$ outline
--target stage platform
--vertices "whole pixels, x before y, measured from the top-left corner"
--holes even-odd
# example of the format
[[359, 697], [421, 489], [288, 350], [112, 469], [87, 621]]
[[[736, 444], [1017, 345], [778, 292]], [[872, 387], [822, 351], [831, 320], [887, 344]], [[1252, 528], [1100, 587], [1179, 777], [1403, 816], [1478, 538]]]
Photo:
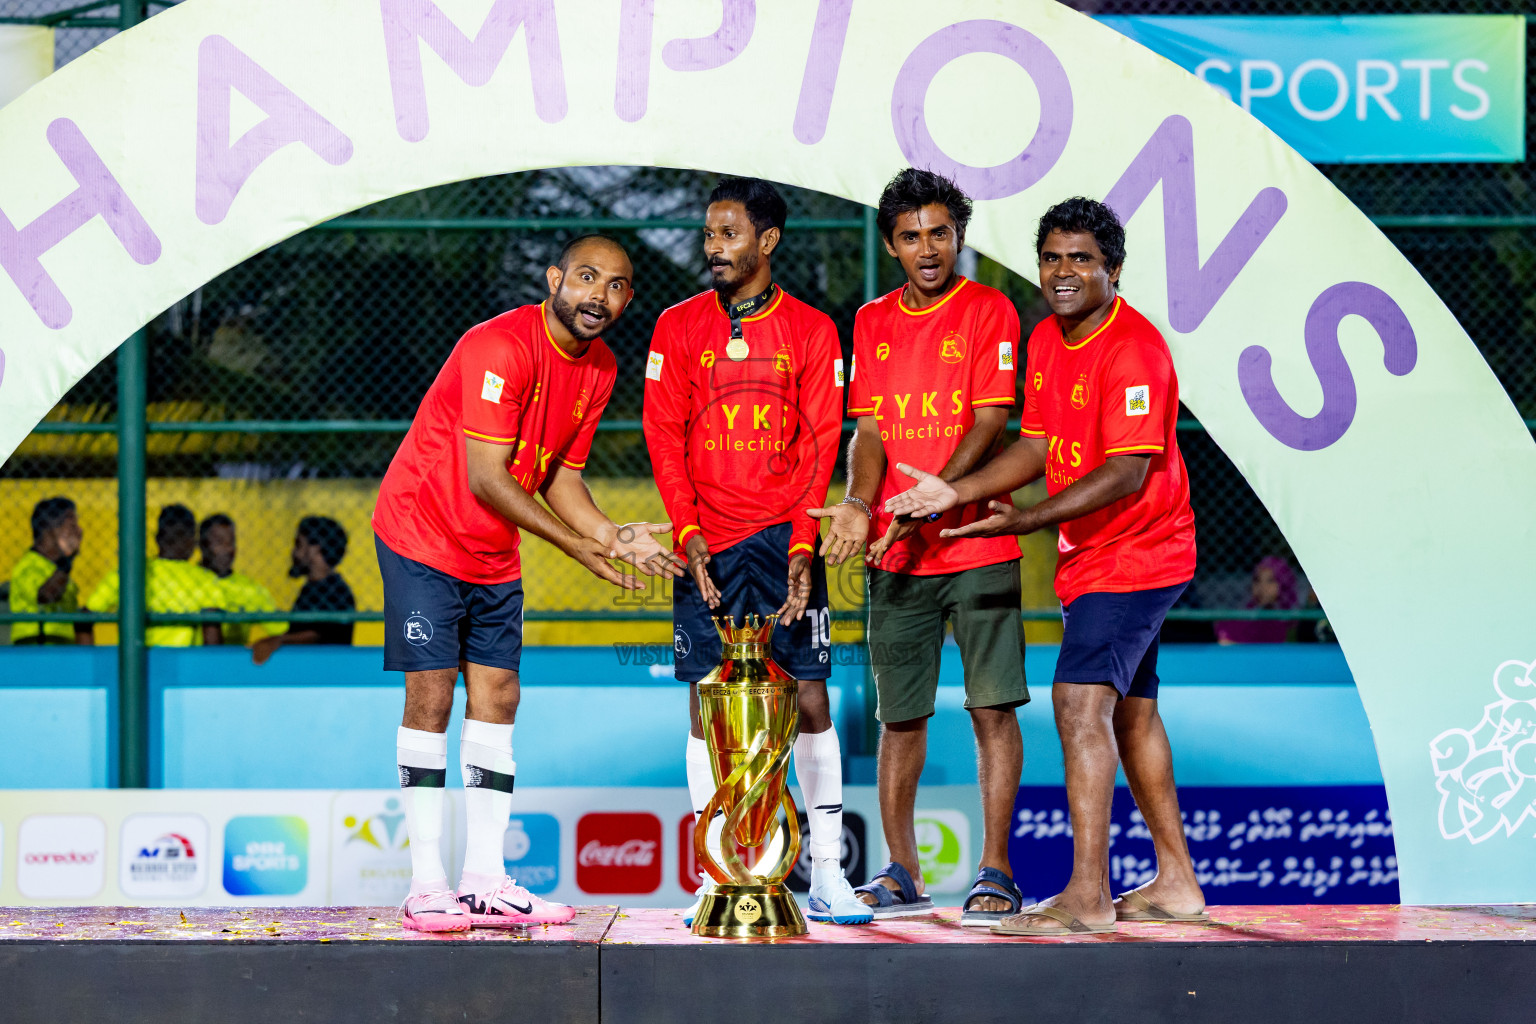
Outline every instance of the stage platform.
[[1213, 925], [1126, 924], [1116, 934], [1045, 939], [1008, 938], [959, 927], [957, 910], [857, 929], [813, 924], [807, 937], [764, 943], [693, 938], [676, 910], [583, 907], [569, 925], [439, 936], [404, 931], [395, 908], [170, 909], [120, 908], [0, 908], [0, 1018], [7, 1022], [377, 1022], [748, 1022], [1067, 1021], [1162, 1022], [1536, 1021], [1536, 907], [1229, 906], [1212, 908]]

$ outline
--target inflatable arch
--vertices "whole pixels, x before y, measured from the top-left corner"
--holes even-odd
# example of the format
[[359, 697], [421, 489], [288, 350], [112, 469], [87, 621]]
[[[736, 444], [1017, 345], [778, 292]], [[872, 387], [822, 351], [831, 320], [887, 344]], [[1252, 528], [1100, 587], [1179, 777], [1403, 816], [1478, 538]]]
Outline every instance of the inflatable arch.
[[894, 169], [909, 163], [950, 172], [979, 200], [969, 242], [1032, 279], [1034, 222], [1050, 203], [1073, 193], [1104, 197], [1129, 225], [1126, 295], [1166, 331], [1187, 401], [1274, 515], [1328, 607], [1372, 724], [1393, 815], [1404, 902], [1536, 902], [1536, 444], [1473, 344], [1414, 269], [1318, 172], [1245, 113], [1163, 59], [1051, 0], [773, 0], [267, 0], [190, 0], [103, 44], [0, 110], [0, 457], [7, 456], [73, 383], [154, 315], [235, 263], [303, 229], [373, 201], [454, 180], [548, 166], [628, 162], [759, 175], [871, 204]]

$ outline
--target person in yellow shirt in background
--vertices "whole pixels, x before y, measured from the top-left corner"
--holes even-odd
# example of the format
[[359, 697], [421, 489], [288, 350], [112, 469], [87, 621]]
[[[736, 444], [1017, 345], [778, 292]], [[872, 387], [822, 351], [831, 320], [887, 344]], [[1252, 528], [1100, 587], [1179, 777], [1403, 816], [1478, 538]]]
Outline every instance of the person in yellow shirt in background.
[[[275, 599], [267, 588], [249, 576], [234, 570], [237, 549], [235, 525], [229, 516], [221, 513], [206, 517], [199, 526], [198, 537], [202, 565], [217, 577], [222, 600], [220, 606], [227, 612], [261, 612], [276, 611]], [[252, 623], [223, 623], [222, 628], [223, 642], [227, 645], [247, 646], [252, 640], [253, 627], [268, 636], [279, 636], [287, 632], [287, 622], [276, 621]]]
[[[16, 564], [10, 574], [10, 607], [13, 612], [78, 612], [78, 585], [71, 575], [72, 564], [80, 548], [83, 537], [74, 502], [66, 497], [53, 497], [37, 503], [31, 515], [33, 545]], [[91, 626], [87, 623], [13, 623], [11, 630], [12, 643], [18, 645], [92, 643]]]
[[[205, 611], [221, 612], [223, 599], [214, 573], [189, 561], [197, 543], [197, 520], [185, 505], [175, 504], [163, 507], [158, 520], [156, 539], [159, 555], [147, 564], [147, 609], [151, 614], [194, 613]], [[183, 647], [200, 645], [221, 645], [223, 641], [219, 625], [213, 623], [152, 625], [145, 631], [148, 646]], [[118, 609], [120, 593], [119, 573], [115, 569], [107, 575], [91, 594], [86, 605], [91, 611], [114, 612]]]

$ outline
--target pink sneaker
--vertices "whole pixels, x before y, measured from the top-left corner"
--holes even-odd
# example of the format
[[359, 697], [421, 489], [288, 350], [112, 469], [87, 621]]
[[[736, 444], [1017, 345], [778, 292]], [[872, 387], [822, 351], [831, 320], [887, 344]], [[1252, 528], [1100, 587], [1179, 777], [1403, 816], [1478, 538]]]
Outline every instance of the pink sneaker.
[[471, 927], [471, 919], [457, 900], [454, 893], [446, 889], [426, 891], [408, 896], [402, 905], [403, 913], [403, 926], [408, 929], [425, 932], [445, 932], [468, 931]]
[[575, 908], [563, 904], [542, 900], [504, 875], [499, 885], [492, 891], [477, 892], [466, 888], [461, 884], [458, 894], [458, 901], [466, 912], [465, 916], [472, 926], [494, 928], [515, 927], [527, 924], [559, 924], [568, 922], [575, 917]]

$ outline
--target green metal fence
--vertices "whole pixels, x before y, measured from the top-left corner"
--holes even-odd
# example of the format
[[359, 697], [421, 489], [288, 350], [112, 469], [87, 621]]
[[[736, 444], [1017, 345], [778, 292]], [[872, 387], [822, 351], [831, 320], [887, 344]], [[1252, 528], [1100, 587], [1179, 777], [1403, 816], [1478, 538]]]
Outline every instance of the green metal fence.
[[[384, 201], [298, 235], [244, 262], [174, 305], [79, 383], [0, 470], [0, 574], [32, 543], [26, 513], [37, 499], [63, 493], [76, 499], [87, 536], [75, 569], [83, 600], [107, 572], [120, 571], [122, 605], [113, 613], [42, 616], [0, 611], [0, 624], [71, 618], [118, 626], [124, 713], [143, 714], [144, 627], [178, 620], [146, 608], [143, 582], [154, 517], [165, 503], [184, 502], [200, 517], [222, 511], [236, 518], [240, 549], [236, 567], [268, 585], [280, 607], [288, 608], [297, 585], [287, 575], [289, 547], [299, 515], [330, 514], [348, 528], [353, 546], [339, 568], [358, 594], [361, 624], [382, 619], [367, 523], [373, 492], [423, 393], [463, 330], [507, 308], [542, 298], [542, 272], [568, 236], [593, 229], [615, 234], [635, 255], [638, 296], [608, 338], [620, 363], [620, 380], [586, 473], [616, 516], [658, 514], [640, 421], [644, 355], [657, 313], [701, 288], [706, 277], [697, 239], [698, 220], [714, 175], [659, 168], [587, 167], [544, 170], [462, 182]], [[1536, 418], [1536, 357], [1529, 342], [1536, 324], [1536, 172], [1523, 164], [1332, 165], [1321, 169], [1382, 227], [1441, 295], [1474, 339], [1524, 415]], [[1235, 468], [1191, 415], [1179, 423], [1200, 531], [1201, 566], [1194, 586], [1174, 615], [1184, 639], [1210, 639], [1211, 620], [1252, 615], [1304, 620], [1297, 633], [1311, 638], [1321, 608], [1262, 614], [1246, 610], [1253, 567], [1265, 555], [1295, 561], [1280, 532]], [[899, 271], [879, 247], [869, 209], [823, 194], [787, 188], [792, 220], [774, 269], [786, 288], [832, 316], [848, 349], [854, 312], [867, 299], [899, 284]], [[530, 620], [660, 622], [669, 617], [665, 592], [594, 600], [579, 567], [548, 561], [530, 586]], [[55, 24], [60, 65], [169, 3], [0, 0], [0, 20]], [[1226, 14], [1440, 13], [1446, 5], [1419, 0], [1219, 2], [1215, 0], [1092, 0], [1074, 5], [1093, 13]], [[967, 272], [1011, 295], [1027, 325], [1046, 312], [1030, 284], [982, 257]], [[1046, 550], [1026, 550], [1027, 618], [1044, 623], [1059, 615], [1050, 598]], [[856, 617], [861, 588], [856, 565], [833, 587], [843, 616]], [[1522, 13], [1527, 3], [1497, 0], [1455, 5], [1461, 12]], [[254, 612], [225, 619], [260, 623], [273, 616]], [[295, 622], [338, 617], [318, 613], [280, 616]], [[142, 764], [142, 751], [124, 750], [124, 766]], [[1134, 300], [1134, 253], [1126, 277]]]

